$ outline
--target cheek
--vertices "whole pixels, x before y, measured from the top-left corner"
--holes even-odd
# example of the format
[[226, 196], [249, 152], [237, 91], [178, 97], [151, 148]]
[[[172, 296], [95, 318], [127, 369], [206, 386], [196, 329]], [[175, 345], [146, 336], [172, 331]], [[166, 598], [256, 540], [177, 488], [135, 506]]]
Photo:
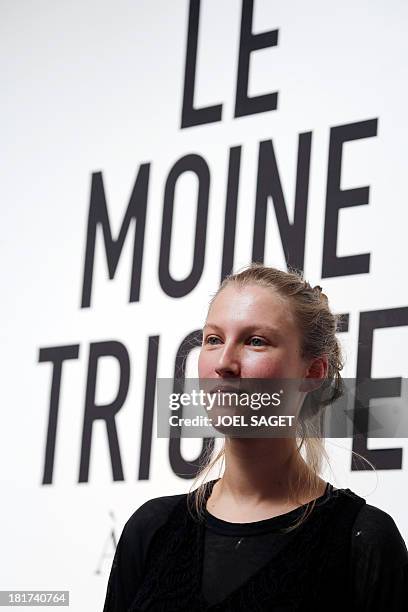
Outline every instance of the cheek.
[[290, 378], [291, 365], [288, 358], [289, 357], [285, 351], [276, 350], [272, 353], [264, 354], [253, 354], [248, 356], [248, 357], [242, 365], [243, 372], [242, 377], [255, 378]]
[[267, 378], [279, 376], [282, 372], [283, 367], [281, 359], [276, 355], [256, 354], [254, 353], [247, 358], [242, 365], [242, 376], [250, 378]]
[[201, 349], [199, 354], [198, 361], [198, 374], [199, 378], [205, 378], [208, 374], [209, 369], [210, 365], [208, 357], [208, 355], [202, 350]]
[[251, 377], [264, 378], [284, 378], [284, 369], [280, 363], [274, 362], [268, 362], [266, 363], [261, 363], [257, 364], [256, 368], [251, 369]]

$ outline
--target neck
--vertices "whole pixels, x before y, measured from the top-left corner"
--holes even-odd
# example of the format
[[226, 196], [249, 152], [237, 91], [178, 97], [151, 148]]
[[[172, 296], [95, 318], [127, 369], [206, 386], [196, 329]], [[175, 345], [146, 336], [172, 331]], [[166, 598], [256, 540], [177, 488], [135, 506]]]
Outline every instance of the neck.
[[312, 491], [307, 485], [311, 472], [296, 447], [295, 439], [291, 438], [256, 439], [252, 438], [231, 438], [225, 437], [225, 471], [218, 485], [219, 493], [239, 504], [259, 504], [263, 502], [280, 503], [295, 496], [300, 499], [313, 499], [321, 492], [325, 483], [318, 477]]

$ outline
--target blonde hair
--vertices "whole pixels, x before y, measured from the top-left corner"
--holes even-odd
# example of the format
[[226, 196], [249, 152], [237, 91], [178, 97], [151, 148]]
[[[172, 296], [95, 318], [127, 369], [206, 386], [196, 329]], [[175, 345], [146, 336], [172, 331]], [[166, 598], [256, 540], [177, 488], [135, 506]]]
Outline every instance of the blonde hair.
[[[328, 361], [327, 386], [328, 392], [325, 399], [322, 395], [316, 411], [321, 413], [324, 406], [331, 403], [343, 395], [344, 391], [343, 381], [340, 373], [344, 366], [342, 352], [336, 333], [341, 329], [342, 321], [341, 316], [331, 313], [327, 296], [322, 291], [321, 286], [312, 287], [303, 277], [303, 273], [290, 265], [286, 271], [255, 262], [236, 273], [228, 275], [223, 281], [209, 303], [209, 309], [219, 293], [229, 285], [234, 284], [240, 288], [250, 285], [255, 285], [272, 289], [289, 302], [300, 333], [302, 358], [316, 358], [326, 354]], [[331, 465], [324, 445], [324, 439], [316, 429], [312, 431], [308, 430], [308, 419], [302, 421], [296, 444], [299, 454], [303, 451], [306, 467], [305, 473], [298, 473], [298, 480], [294, 483], [288, 482], [288, 498], [296, 503], [300, 502], [298, 494], [302, 486], [311, 495], [317, 495], [320, 475], [324, 458], [329, 466]], [[225, 443], [213, 459], [214, 439], [205, 446], [202, 461], [191, 488], [195, 487], [201, 476], [205, 478], [220, 460], [225, 461]], [[187, 498], [188, 505], [198, 519], [203, 521], [205, 505], [209, 483], [204, 481], [198, 488], [188, 493]], [[305, 505], [305, 509], [298, 521], [281, 532], [287, 532], [293, 530], [304, 522], [315, 507], [316, 498]], [[353, 451], [358, 456], [375, 469], [369, 461]], [[222, 463], [219, 471], [221, 475]]]

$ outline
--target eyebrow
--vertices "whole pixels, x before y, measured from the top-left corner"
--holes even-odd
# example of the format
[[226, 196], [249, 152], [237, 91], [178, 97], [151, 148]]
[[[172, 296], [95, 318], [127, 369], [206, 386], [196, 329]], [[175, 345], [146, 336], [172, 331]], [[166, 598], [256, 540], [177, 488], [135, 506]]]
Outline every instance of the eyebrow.
[[[262, 330], [276, 335], [281, 337], [281, 333], [279, 329], [275, 327], [273, 327], [266, 325], [251, 325], [244, 327], [243, 332], [253, 332]], [[207, 328], [212, 328], [220, 332], [222, 331], [222, 328], [216, 324], [209, 322], [203, 326], [203, 332]]]

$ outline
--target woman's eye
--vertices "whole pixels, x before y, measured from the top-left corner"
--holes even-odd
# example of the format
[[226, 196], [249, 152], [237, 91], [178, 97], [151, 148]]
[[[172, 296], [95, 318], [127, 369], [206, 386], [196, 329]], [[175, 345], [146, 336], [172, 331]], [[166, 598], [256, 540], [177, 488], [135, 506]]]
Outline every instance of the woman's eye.
[[250, 342], [255, 342], [254, 346], [261, 346], [265, 344], [265, 340], [261, 339], [263, 338], [256, 337], [254, 337], [250, 339]]
[[216, 343], [211, 341], [214, 340], [216, 340], [214, 341], [220, 340], [215, 336], [208, 336], [206, 339], [206, 343], [212, 345], [210, 344], [214, 344]]

